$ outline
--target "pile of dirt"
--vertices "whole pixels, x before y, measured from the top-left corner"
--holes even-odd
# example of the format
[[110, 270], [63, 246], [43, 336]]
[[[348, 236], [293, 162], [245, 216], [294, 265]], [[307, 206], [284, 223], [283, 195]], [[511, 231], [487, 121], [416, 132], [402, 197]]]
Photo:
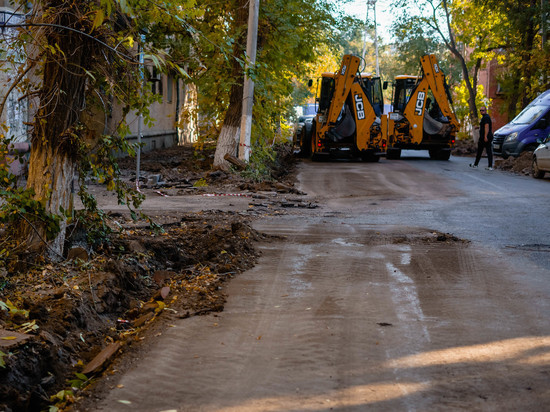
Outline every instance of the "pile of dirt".
[[[176, 187], [182, 189], [203, 185], [207, 185], [212, 188], [222, 188], [227, 191], [245, 186], [253, 190], [277, 190], [276, 185], [282, 183], [292, 186], [295, 181], [293, 171], [297, 160], [290, 145], [276, 145], [276, 157], [272, 164], [268, 165], [267, 171], [263, 174], [255, 173], [253, 164], [250, 170], [240, 173], [227, 173], [221, 170], [213, 170], [213, 164], [215, 148], [214, 143], [202, 144], [199, 150], [192, 145], [175, 146], [170, 148], [156, 150], [144, 153], [140, 157], [140, 177], [141, 187], [147, 188], [152, 187]], [[135, 158], [128, 157], [119, 160], [119, 166], [122, 171], [122, 176], [131, 182], [135, 182], [137, 165]]]
[[[511, 172], [524, 175], [529, 175], [532, 171], [532, 159], [533, 151], [526, 151], [516, 158], [517, 157], [509, 157], [505, 159], [498, 157], [495, 158], [494, 163], [494, 168], [497, 169]], [[477, 146], [471, 137], [467, 139], [461, 139], [456, 141], [455, 147], [452, 152], [452, 156], [475, 156], [477, 150]]]
[[[71, 404], [83, 388], [104, 371], [114, 357], [129, 350], [144, 339], [152, 326], [174, 317], [183, 318], [222, 310], [225, 302], [223, 284], [230, 278], [254, 265], [258, 256], [253, 243], [266, 237], [252, 229], [247, 215], [231, 212], [215, 212], [186, 213], [155, 228], [145, 223], [137, 224], [120, 214], [111, 214], [111, 222], [115, 232], [88, 257], [86, 250], [77, 258], [57, 264], [42, 262], [18, 262], [19, 271], [4, 268], [0, 270], [0, 411], [28, 411], [43, 410], [50, 404], [61, 409]], [[142, 154], [140, 165], [146, 176], [161, 175], [153, 184], [188, 187], [203, 179], [222, 190], [246, 186], [247, 190], [287, 188], [292, 191], [294, 158], [290, 149], [281, 146], [277, 160], [272, 166], [270, 180], [261, 182], [236, 173], [212, 172], [213, 145], [197, 151], [190, 145]], [[121, 159], [120, 165], [124, 175], [135, 179], [135, 159]], [[71, 236], [83, 238], [77, 227]]]
[[508, 157], [507, 159], [503, 159], [499, 158], [495, 160], [495, 168], [498, 169], [513, 172], [519, 174], [525, 175], [529, 175], [532, 171], [533, 151], [526, 151], [522, 153], [517, 158], [513, 157]]
[[455, 146], [452, 151], [452, 156], [467, 156], [476, 155], [477, 147], [472, 138], [466, 138], [464, 139], [456, 139]]

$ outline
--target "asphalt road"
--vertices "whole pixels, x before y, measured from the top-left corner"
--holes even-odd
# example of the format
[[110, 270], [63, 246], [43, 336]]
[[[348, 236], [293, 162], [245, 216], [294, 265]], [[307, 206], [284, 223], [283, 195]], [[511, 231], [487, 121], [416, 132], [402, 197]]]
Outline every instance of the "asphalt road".
[[404, 160], [375, 163], [341, 162], [300, 164], [300, 188], [322, 207], [258, 220], [254, 226], [261, 231], [282, 236], [283, 240], [261, 244], [262, 257], [256, 267], [232, 280], [227, 287], [228, 301], [223, 313], [177, 321], [150, 345], [150, 349], [123, 372], [111, 376], [112, 390], [104, 395], [91, 410], [106, 411], [399, 411], [450, 410], [547, 411], [550, 399], [550, 227], [547, 221], [550, 199], [550, 178], [540, 181], [503, 172], [468, 168], [469, 158], [453, 158], [447, 162], [432, 161], [407, 151]]

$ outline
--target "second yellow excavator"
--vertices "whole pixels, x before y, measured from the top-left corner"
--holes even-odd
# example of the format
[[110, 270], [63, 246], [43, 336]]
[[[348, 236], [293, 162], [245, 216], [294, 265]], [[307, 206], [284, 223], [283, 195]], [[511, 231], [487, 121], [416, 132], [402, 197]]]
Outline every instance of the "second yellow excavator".
[[[452, 100], [446, 82], [445, 76], [434, 55], [426, 55], [421, 58], [422, 70], [422, 76], [397, 76], [393, 83], [393, 110], [381, 118], [383, 134], [387, 139], [388, 145], [386, 156], [389, 159], [399, 159], [402, 149], [429, 150], [430, 159], [448, 160], [455, 142], [455, 136], [459, 129], [459, 124], [452, 108]], [[386, 81], [383, 89], [387, 88]]]

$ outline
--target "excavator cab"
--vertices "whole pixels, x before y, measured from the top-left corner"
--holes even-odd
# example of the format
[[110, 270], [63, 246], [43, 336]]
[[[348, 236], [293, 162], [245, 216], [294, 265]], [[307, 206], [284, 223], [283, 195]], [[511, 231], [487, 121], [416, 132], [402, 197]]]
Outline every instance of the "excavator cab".
[[418, 83], [418, 77], [414, 76], [396, 76], [394, 83], [394, 99], [392, 103], [393, 105], [393, 112], [398, 113], [403, 113], [406, 106], [412, 94]]
[[372, 106], [377, 117], [379, 118], [382, 116], [384, 109], [384, 101], [382, 91], [382, 86], [380, 77], [374, 77], [370, 75], [364, 74], [359, 77], [359, 82], [368, 99]]

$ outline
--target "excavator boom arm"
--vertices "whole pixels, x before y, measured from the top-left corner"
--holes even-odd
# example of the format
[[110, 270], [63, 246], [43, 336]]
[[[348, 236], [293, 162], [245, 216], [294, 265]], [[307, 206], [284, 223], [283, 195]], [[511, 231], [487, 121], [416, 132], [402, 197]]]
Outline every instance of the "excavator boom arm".
[[409, 122], [409, 131], [411, 143], [418, 144], [422, 142], [424, 135], [424, 123], [426, 115], [428, 92], [431, 91], [434, 98], [442, 113], [447, 119], [453, 130], [458, 131], [459, 125], [454, 112], [451, 107], [446, 90], [445, 77], [438, 64], [436, 57], [433, 55], [424, 55], [421, 60], [423, 75], [420, 81], [412, 93], [404, 111], [404, 115]]
[[335, 77], [334, 95], [330, 105], [327, 118], [328, 124], [332, 124], [336, 122], [354, 81], [359, 68], [360, 60], [358, 57], [351, 55], [345, 55], [340, 68]]

